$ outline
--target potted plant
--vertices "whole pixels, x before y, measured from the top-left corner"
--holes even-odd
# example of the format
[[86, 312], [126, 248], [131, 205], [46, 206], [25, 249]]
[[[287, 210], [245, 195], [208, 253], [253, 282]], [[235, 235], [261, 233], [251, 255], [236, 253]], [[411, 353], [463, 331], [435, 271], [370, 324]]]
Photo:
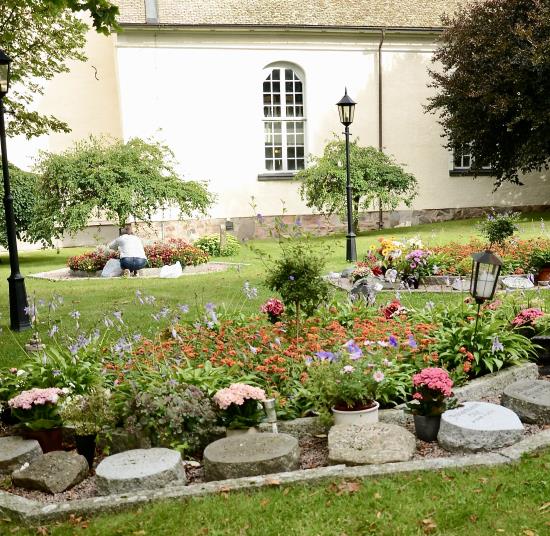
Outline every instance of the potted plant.
[[75, 437], [76, 449], [78, 453], [85, 457], [90, 468], [92, 467], [95, 455], [96, 441], [97, 435], [105, 425], [113, 421], [113, 416], [110, 406], [110, 392], [100, 387], [94, 387], [85, 395], [75, 395], [67, 398], [60, 411], [60, 415], [64, 423], [74, 429]]
[[308, 359], [309, 368], [308, 372], [309, 378], [308, 382], [318, 411], [323, 422], [327, 423], [331, 421], [331, 414], [335, 425], [344, 424], [367, 424], [378, 421], [378, 414], [379, 404], [376, 400], [377, 389], [384, 380], [384, 373], [375, 366], [370, 359], [363, 357], [361, 350], [354, 340], [349, 340], [345, 346], [345, 351], [337, 354], [326, 351], [317, 352], [315, 359]]
[[530, 269], [535, 275], [535, 280], [539, 285], [544, 281], [546, 286], [550, 280], [550, 249], [538, 249], [532, 252], [530, 263]]
[[409, 288], [418, 289], [421, 276], [429, 274], [428, 262], [431, 252], [423, 249], [417, 248], [408, 253], [405, 257], [403, 265], [402, 278]]
[[34, 388], [30, 390], [23, 391], [18, 395], [8, 401], [12, 414], [19, 422], [22, 435], [26, 437], [38, 440], [44, 453], [62, 449], [62, 420], [59, 413], [60, 399], [68, 391], [55, 387], [50, 388]]
[[281, 316], [284, 311], [284, 304], [279, 300], [275, 298], [270, 298], [261, 306], [260, 311], [267, 314], [268, 318], [271, 323], [275, 323], [279, 321]]
[[413, 414], [416, 434], [418, 438], [424, 441], [435, 441], [439, 430], [441, 414], [448, 409], [456, 406], [456, 401], [452, 396], [452, 390], [453, 382], [446, 370], [436, 367], [430, 367], [424, 369], [412, 377], [414, 392], [412, 396], [413, 400], [407, 404], [408, 410]]
[[230, 384], [230, 387], [222, 389], [216, 392], [213, 398], [214, 402], [221, 412], [221, 420], [227, 430], [226, 433], [227, 436], [244, 433], [253, 433], [257, 431], [256, 427], [260, 422], [264, 415], [263, 408], [260, 403], [266, 400], [266, 394], [263, 389], [240, 383]]

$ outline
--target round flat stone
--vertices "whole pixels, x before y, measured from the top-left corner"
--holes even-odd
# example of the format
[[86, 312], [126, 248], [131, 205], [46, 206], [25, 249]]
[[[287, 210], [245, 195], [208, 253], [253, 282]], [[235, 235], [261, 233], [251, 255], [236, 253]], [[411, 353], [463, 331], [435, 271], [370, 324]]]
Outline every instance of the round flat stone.
[[441, 418], [441, 424], [438, 436], [438, 442], [445, 449], [471, 452], [493, 450], [508, 446], [518, 441], [522, 438], [524, 431], [523, 425], [517, 415], [512, 411], [499, 405], [483, 402], [465, 402], [462, 407], [444, 412]]
[[19, 469], [24, 463], [29, 462], [42, 455], [42, 450], [38, 441], [25, 439], [19, 436], [8, 436], [6, 437], [0, 437], [0, 474], [8, 474], [15, 470]]
[[416, 449], [416, 441], [414, 435], [404, 428], [394, 424], [379, 422], [367, 425], [338, 425], [331, 428], [328, 435], [329, 461], [334, 464], [342, 463], [350, 465], [379, 464], [393, 462], [406, 461], [411, 459]]
[[181, 454], [177, 451], [164, 448], [152, 448], [150, 449], [138, 449], [126, 451], [106, 458], [99, 464], [96, 470], [96, 476], [98, 491], [103, 494], [111, 494], [139, 490], [161, 488], [172, 483], [185, 484], [185, 473], [181, 458]]
[[505, 389], [501, 401], [502, 405], [510, 409], [516, 413], [523, 422], [542, 424], [546, 424], [550, 423], [550, 382], [542, 380], [522, 380], [509, 385]]
[[210, 481], [261, 475], [295, 470], [299, 468], [299, 447], [297, 439], [287, 434], [260, 433], [247, 435], [234, 436], [218, 440], [207, 446], [204, 452], [204, 463], [206, 480]]

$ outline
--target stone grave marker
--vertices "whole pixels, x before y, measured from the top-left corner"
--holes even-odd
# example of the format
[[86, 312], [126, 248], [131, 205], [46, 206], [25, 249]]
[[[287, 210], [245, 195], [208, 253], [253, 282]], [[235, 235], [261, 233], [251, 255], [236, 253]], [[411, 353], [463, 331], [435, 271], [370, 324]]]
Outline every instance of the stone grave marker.
[[509, 385], [505, 389], [501, 401], [502, 405], [515, 412], [523, 422], [542, 424], [546, 424], [550, 423], [550, 382], [542, 380], [522, 380]]
[[334, 464], [358, 465], [387, 463], [392, 462], [406, 461], [411, 459], [416, 449], [416, 441], [414, 435], [404, 428], [394, 424], [378, 422], [368, 425], [338, 425], [331, 428], [328, 435], [329, 461]]
[[291, 471], [299, 469], [299, 447], [297, 439], [287, 434], [259, 433], [261, 434], [247, 434], [228, 437], [216, 441], [207, 446], [204, 452], [204, 460], [205, 476], [207, 481], [222, 480], [230, 478], [236, 478]]
[[440, 445], [447, 450], [467, 451], [472, 452], [493, 450], [508, 446], [520, 440], [524, 432], [523, 426], [518, 416], [512, 411], [499, 405], [483, 402], [466, 402], [460, 407], [443, 413], [438, 438]]
[[101, 494], [123, 493], [129, 491], [161, 488], [172, 483], [185, 484], [186, 480], [185, 471], [182, 463], [181, 454], [177, 451], [165, 448], [153, 448], [149, 449], [137, 449], [127, 451], [107, 457], [96, 468], [96, 478], [98, 490]]
[[9, 436], [5, 437], [0, 437], [0, 474], [9, 474], [13, 471], [20, 468], [24, 463], [29, 462], [42, 455], [42, 450], [38, 442], [34, 439], [25, 439], [19, 436]]
[[64, 451], [52, 451], [31, 461], [28, 466], [16, 471], [12, 472], [12, 480], [14, 485], [28, 489], [34, 489], [48, 492], [53, 494], [62, 492], [74, 486], [84, 480], [90, 471], [85, 457], [80, 455], [75, 451], [66, 452]]

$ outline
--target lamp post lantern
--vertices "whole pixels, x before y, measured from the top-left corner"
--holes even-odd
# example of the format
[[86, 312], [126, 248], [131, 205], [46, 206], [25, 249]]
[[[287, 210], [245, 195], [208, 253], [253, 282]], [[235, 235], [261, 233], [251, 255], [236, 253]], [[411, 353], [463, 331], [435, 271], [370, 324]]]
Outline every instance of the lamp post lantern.
[[472, 273], [470, 287], [470, 293], [477, 303], [478, 307], [474, 332], [474, 338], [477, 331], [480, 307], [485, 301], [493, 298], [497, 287], [499, 274], [503, 263], [501, 259], [488, 249], [482, 252], [472, 254]]
[[21, 331], [30, 327], [27, 298], [23, 276], [20, 273], [17, 247], [16, 230], [13, 206], [13, 198], [11, 194], [6, 143], [6, 137], [4, 117], [4, 107], [3, 100], [9, 89], [11, 60], [0, 48], [0, 145], [4, 192], [4, 203], [6, 227], [10, 265], [10, 275], [8, 279], [10, 310], [10, 328], [15, 331]]
[[346, 184], [347, 206], [347, 224], [346, 247], [346, 260], [349, 262], [355, 262], [357, 259], [356, 246], [356, 236], [353, 229], [353, 221], [352, 190], [350, 179], [349, 130], [349, 126], [353, 122], [355, 106], [356, 103], [348, 96], [346, 87], [344, 96], [337, 104], [341, 123], [345, 126], [346, 157]]

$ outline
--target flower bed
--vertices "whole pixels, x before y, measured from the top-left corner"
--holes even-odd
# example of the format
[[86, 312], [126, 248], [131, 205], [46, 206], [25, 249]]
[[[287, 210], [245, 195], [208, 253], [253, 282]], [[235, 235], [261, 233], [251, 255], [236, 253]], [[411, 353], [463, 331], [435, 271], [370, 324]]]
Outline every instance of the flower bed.
[[[195, 247], [180, 239], [171, 239], [166, 243], [157, 242], [144, 247], [145, 253], [150, 267], [155, 268], [159, 268], [165, 265], [169, 265], [174, 264], [179, 261], [182, 266], [196, 266], [208, 262], [209, 257], [207, 253], [201, 249]], [[71, 270], [89, 273], [101, 271], [109, 259], [119, 259], [119, 251], [113, 251], [106, 248], [97, 248], [96, 250], [84, 253], [80, 255], [68, 258], [67, 265]]]

